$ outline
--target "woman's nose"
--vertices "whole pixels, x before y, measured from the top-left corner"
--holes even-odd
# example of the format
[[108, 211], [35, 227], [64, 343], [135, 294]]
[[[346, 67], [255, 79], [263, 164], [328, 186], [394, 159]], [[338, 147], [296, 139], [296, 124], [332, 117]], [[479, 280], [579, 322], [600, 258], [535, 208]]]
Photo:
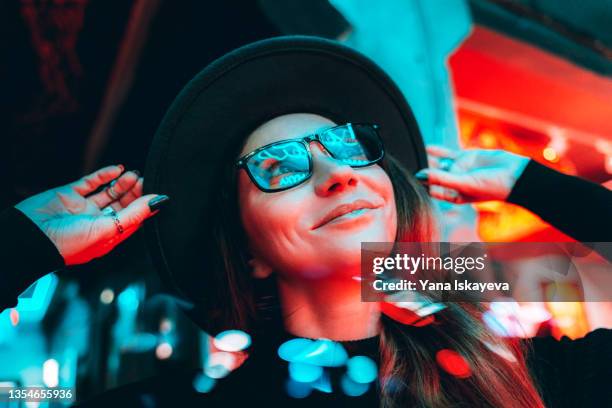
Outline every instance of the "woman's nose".
[[310, 146], [313, 158], [313, 177], [315, 184], [315, 191], [317, 195], [323, 196], [327, 196], [357, 187], [359, 179], [358, 173], [350, 166], [342, 163], [333, 157], [317, 142], [312, 142]]

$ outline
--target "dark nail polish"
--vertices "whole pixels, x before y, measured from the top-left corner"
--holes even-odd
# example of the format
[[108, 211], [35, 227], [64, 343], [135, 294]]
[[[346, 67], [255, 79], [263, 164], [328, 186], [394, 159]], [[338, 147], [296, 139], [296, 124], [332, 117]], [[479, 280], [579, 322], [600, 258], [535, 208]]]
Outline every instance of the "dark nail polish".
[[135, 169], [130, 171], [138, 176], [136, 177], [140, 177], [141, 175], [140, 171], [139, 171]]
[[425, 173], [418, 173], [414, 175], [416, 179], [421, 185], [426, 186], [430, 185], [429, 184], [428, 179], [428, 175]]
[[157, 210], [161, 208], [170, 198], [168, 196], [164, 195], [160, 195], [160, 196], [154, 198], [148, 203], [149, 207], [152, 212]]

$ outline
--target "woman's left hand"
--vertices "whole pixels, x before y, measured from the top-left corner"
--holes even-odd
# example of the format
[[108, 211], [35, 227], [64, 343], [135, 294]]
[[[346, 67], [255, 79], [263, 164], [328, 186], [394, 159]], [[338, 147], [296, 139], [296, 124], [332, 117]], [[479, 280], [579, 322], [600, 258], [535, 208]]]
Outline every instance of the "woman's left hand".
[[516, 182], [529, 162], [529, 158], [501, 150], [472, 149], [466, 150], [455, 150], [439, 146], [429, 145], [427, 149], [428, 157], [431, 167], [420, 171], [416, 174], [416, 178], [428, 184], [430, 195], [435, 198], [459, 204], [470, 203], [492, 200], [506, 200], [510, 194]]
[[[23, 201], [15, 206], [36, 224], [54, 244], [64, 259], [66, 265], [82, 264], [108, 253], [137, 230], [145, 220], [156, 213], [160, 205], [168, 200], [167, 196], [152, 194], [142, 196], [143, 179], [134, 171], [123, 172], [123, 166], [108, 166], [69, 184], [42, 192]], [[97, 193], [98, 188], [111, 182], [109, 186]]]

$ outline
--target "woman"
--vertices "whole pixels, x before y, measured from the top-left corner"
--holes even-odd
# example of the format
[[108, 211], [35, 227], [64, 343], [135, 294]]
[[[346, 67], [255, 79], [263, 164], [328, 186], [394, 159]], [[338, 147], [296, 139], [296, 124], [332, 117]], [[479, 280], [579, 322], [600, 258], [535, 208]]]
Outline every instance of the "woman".
[[[222, 194], [227, 200], [219, 201], [217, 211], [239, 203], [239, 218], [218, 219], [219, 250], [229, 276], [230, 285], [234, 285], [245, 277], [267, 278], [275, 274], [284, 328], [292, 335], [308, 338], [327, 338], [339, 341], [354, 341], [380, 335], [381, 403], [385, 406], [521, 406], [542, 406], [522, 360], [510, 362], [494, 352], [495, 348], [513, 349], [516, 357], [520, 358], [519, 350], [487, 333], [481, 319], [478, 305], [452, 304], [437, 314], [438, 324], [413, 329], [380, 314], [379, 304], [361, 302], [359, 279], [361, 242], [433, 241], [428, 200], [423, 190], [391, 155], [366, 167], [351, 167], [352, 159], [340, 160], [343, 150], [324, 149], [325, 143], [310, 145], [313, 166], [311, 178], [280, 193], [266, 192], [262, 188], [275, 188], [287, 175], [270, 177], [272, 185], [262, 186], [258, 178], [241, 171], [232, 181], [238, 185], [238, 198]], [[344, 139], [348, 130], [318, 115], [300, 113], [276, 117], [256, 129], [247, 139], [240, 157], [261, 154], [262, 147], [281, 140], [303, 137], [331, 127], [336, 139]], [[439, 371], [434, 358], [437, 352], [449, 348], [461, 352], [471, 367], [477, 367], [466, 380]], [[233, 327], [248, 328], [248, 315], [250, 309], [238, 292], [227, 309], [234, 311]], [[245, 234], [236, 233], [249, 248], [251, 271], [239, 263], [246, 249], [232, 243], [237, 238], [232, 232], [240, 229], [239, 219]], [[364, 397], [369, 404], [376, 401], [372, 393]], [[320, 137], [326, 141], [330, 130], [324, 131]]]
[[[547, 341], [534, 348], [548, 351], [544, 362], [533, 361], [529, 372], [520, 345], [493, 336], [482, 323], [480, 305], [450, 303], [435, 315], [436, 324], [405, 325], [390, 305], [360, 302], [360, 243], [366, 241], [434, 241], [427, 195], [411, 175], [427, 165], [425, 152], [415, 119], [397, 87], [378, 67], [361, 55], [335, 43], [303, 36], [271, 39], [238, 49], [211, 64], [186, 86], [163, 119], [149, 154], [145, 190], [166, 193], [173, 201], [146, 227], [153, 255], [165, 281], [196, 305], [200, 324], [213, 335], [223, 329], [242, 329], [254, 338], [246, 362], [206, 394], [197, 394], [191, 385], [193, 376], [175, 374], [110, 392], [93, 402], [103, 407], [118, 402], [145, 406], [198, 405], [312, 405], [538, 407], [544, 406], [538, 387], [549, 405], [602, 403], [600, 384], [572, 379], [556, 358], [590, 357], [605, 340], [601, 331], [573, 344]], [[319, 377], [327, 379], [304, 399], [293, 399], [287, 392], [288, 370], [296, 369], [279, 358], [278, 347], [291, 337], [326, 338], [340, 342], [350, 356], [368, 355], [379, 364], [378, 381], [358, 397], [340, 393], [344, 368], [332, 367]], [[603, 371], [607, 367], [594, 360], [573, 370]]]
[[[535, 407], [544, 406], [518, 345], [490, 335], [480, 320], [481, 305], [451, 303], [435, 315], [436, 323], [414, 328], [382, 314], [379, 304], [360, 302], [360, 243], [367, 241], [433, 241], [428, 199], [411, 174], [426, 166], [426, 156], [415, 119], [397, 87], [378, 67], [361, 55], [335, 43], [307, 37], [289, 37], [263, 41], [232, 52], [205, 68], [181, 93], [160, 125], [148, 159], [145, 190], [163, 192], [174, 200], [147, 228], [151, 248], [164, 279], [197, 306], [201, 325], [213, 334], [225, 329], [241, 329], [251, 334], [254, 340], [246, 362], [208, 394], [196, 396], [192, 389], [187, 403], [247, 403], [324, 405], [331, 404], [440, 407], [445, 406]], [[379, 382], [358, 398], [339, 393], [340, 374], [334, 371], [322, 389], [333, 393], [313, 392], [303, 400], [292, 399], [285, 391], [288, 367], [277, 355], [277, 348], [292, 336], [339, 340], [350, 353], [369, 355], [379, 362]], [[540, 375], [548, 404], [571, 400], [569, 392], [561, 396], [562, 376], [552, 376], [548, 362], [532, 370]], [[137, 390], [129, 387], [107, 396], [105, 402], [149, 392], [161, 406], [173, 399], [160, 390], [160, 382], [152, 381]], [[467, 371], [444, 371], [439, 351], [448, 351]], [[573, 391], [581, 403], [587, 403], [588, 384]], [[590, 339], [571, 345], [574, 350], [585, 348]], [[393, 308], [382, 306], [387, 315], [396, 316]], [[192, 176], [187, 184], [179, 182], [187, 174]], [[543, 343], [553, 353], [558, 347]]]

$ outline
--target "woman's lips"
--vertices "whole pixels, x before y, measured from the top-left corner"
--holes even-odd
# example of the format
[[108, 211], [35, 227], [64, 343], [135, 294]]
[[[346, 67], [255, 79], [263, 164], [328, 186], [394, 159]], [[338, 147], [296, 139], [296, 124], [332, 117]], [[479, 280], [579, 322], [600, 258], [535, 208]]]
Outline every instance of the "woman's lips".
[[360, 199], [350, 203], [342, 204], [336, 207], [328, 213], [318, 222], [313, 226], [312, 231], [325, 225], [341, 218], [346, 219], [357, 218], [370, 210], [378, 208], [382, 206], [382, 204], [374, 204], [367, 200]]

